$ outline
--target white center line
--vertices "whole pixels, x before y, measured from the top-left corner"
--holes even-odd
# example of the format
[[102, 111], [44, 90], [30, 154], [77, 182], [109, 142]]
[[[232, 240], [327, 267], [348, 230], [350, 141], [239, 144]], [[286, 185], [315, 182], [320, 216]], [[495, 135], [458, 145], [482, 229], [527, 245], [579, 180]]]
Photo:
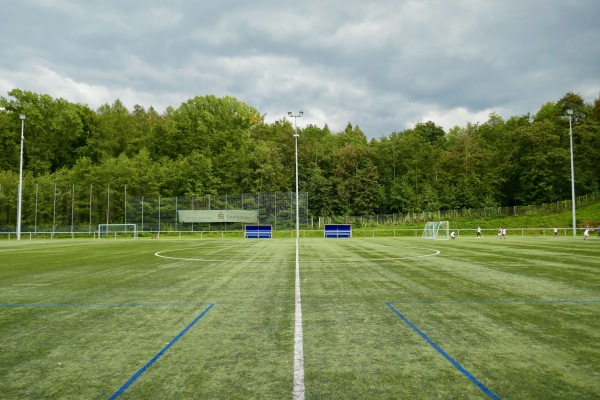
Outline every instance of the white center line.
[[294, 381], [293, 400], [304, 400], [305, 396], [304, 377], [303, 339], [302, 316], [301, 297], [300, 290], [299, 245], [298, 237], [296, 239], [295, 292], [295, 326], [294, 349]]

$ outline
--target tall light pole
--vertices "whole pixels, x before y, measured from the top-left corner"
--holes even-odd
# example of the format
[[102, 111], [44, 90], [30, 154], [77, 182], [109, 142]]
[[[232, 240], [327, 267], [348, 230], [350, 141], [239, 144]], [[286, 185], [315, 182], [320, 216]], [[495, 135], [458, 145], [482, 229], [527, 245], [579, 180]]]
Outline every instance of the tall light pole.
[[576, 210], [575, 187], [574, 168], [573, 145], [572, 120], [573, 110], [568, 108], [567, 112], [569, 120], [570, 147], [570, 155], [571, 177], [571, 181], [572, 203], [572, 230], [574, 238], [576, 235]]
[[293, 400], [304, 400], [305, 396], [304, 379], [304, 365], [303, 342], [302, 316], [300, 282], [299, 251], [299, 198], [298, 175], [298, 133], [296, 125], [296, 119], [303, 116], [303, 111], [299, 111], [295, 116], [292, 112], [288, 112], [288, 116], [294, 118], [295, 159], [296, 193], [296, 255], [295, 278], [295, 322], [294, 345], [294, 375]]
[[23, 155], [24, 133], [24, 122], [26, 115], [24, 114], [20, 114], [21, 124], [21, 134], [20, 157], [20, 168], [19, 177], [18, 194], [17, 217], [17, 228], [16, 226], [17, 234], [17, 240], [20, 240], [21, 234], [21, 223], [22, 201], [22, 197], [23, 165]]
[[296, 119], [303, 116], [303, 111], [299, 111], [298, 114], [293, 114], [292, 112], [288, 112], [288, 116], [294, 119], [294, 128], [295, 148], [295, 168], [296, 190], [296, 238], [299, 238], [299, 197], [298, 174], [298, 137], [299, 137], [296, 125]]

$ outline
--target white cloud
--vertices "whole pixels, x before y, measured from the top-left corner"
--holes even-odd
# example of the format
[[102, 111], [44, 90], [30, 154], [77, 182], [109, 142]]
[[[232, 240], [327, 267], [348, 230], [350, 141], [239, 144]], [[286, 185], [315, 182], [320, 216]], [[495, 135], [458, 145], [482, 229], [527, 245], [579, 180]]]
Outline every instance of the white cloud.
[[463, 107], [453, 108], [455, 109], [443, 110], [431, 110], [426, 113], [418, 120], [409, 122], [410, 127], [419, 122], [424, 122], [431, 121], [440, 126], [447, 132], [452, 128], [456, 126], [464, 126], [468, 122], [475, 124], [482, 124], [488, 121], [490, 113], [500, 113], [493, 109], [487, 109], [475, 112], [472, 112]]
[[105, 87], [77, 82], [54, 71], [44, 66], [38, 65], [34, 65], [17, 72], [9, 71], [2, 71], [2, 75], [6, 78], [0, 81], [0, 90], [7, 92], [16, 88], [32, 91], [41, 94], [48, 94], [55, 98], [61, 97], [73, 102], [94, 105], [99, 105], [104, 102], [113, 101], [112, 92]]
[[[78, 82], [46, 67], [35, 65], [16, 73], [0, 70], [3, 77], [0, 81], [0, 91], [7, 93], [13, 89], [17, 88], [43, 94], [48, 94], [55, 98], [63, 98], [71, 102], [85, 104], [95, 109], [106, 103], [111, 104], [118, 99], [131, 110], [137, 104], [147, 107], [152, 106], [159, 110], [163, 110], [169, 105], [177, 106], [183, 101], [179, 101], [181, 94], [165, 98], [152, 93], [140, 92], [129, 87], [119, 88], [113, 88], [101, 85], [93, 85], [83, 82]], [[174, 103], [167, 102], [172, 100]]]

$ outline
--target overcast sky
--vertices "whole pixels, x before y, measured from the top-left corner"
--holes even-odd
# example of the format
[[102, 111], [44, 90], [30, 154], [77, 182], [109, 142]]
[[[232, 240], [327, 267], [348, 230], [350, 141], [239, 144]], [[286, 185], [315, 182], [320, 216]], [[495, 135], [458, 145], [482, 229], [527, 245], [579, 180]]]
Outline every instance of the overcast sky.
[[379, 138], [430, 120], [445, 128], [486, 121], [492, 111], [505, 118], [537, 112], [546, 101], [557, 101], [570, 90], [581, 95], [589, 103], [600, 95], [600, 0], [319, 0], [297, 1], [275, 0], [252, 1], [244, 0], [104, 0], [100, 1], [50, 0], [0, 0], [0, 97], [17, 88], [89, 105], [94, 109], [119, 99], [131, 110], [135, 104], [163, 111], [168, 106], [178, 107], [193, 96], [231, 96], [259, 110], [268, 123], [285, 118], [287, 111], [305, 111], [297, 126], [328, 124], [332, 132], [342, 131], [349, 122], [360, 127], [369, 138]]

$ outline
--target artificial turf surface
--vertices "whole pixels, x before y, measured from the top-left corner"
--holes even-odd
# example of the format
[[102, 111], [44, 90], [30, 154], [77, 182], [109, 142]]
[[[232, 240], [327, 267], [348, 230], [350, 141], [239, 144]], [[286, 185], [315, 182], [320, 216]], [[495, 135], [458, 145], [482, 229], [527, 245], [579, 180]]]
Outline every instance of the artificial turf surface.
[[[600, 240], [509, 237], [505, 240], [488, 237], [437, 241], [402, 238], [300, 239], [300, 268], [304, 342], [305, 394], [307, 399], [454, 399], [482, 398], [531, 399], [600, 398]], [[246, 240], [107, 240], [1, 241], [0, 250], [0, 397], [6, 399], [156, 398], [265, 399], [293, 398], [295, 239]]]

